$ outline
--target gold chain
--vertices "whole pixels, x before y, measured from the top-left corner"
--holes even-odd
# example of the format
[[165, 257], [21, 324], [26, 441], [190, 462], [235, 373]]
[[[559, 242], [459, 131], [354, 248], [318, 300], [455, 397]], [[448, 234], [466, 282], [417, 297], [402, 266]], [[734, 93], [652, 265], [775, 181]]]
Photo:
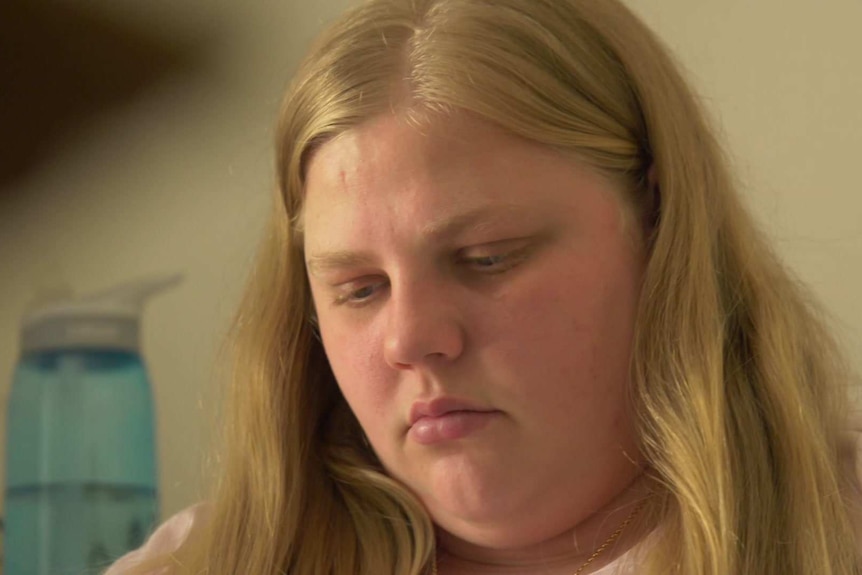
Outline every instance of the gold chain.
[[[618, 527], [592, 554], [585, 563], [576, 570], [573, 575], [580, 575], [588, 567], [609, 547], [619, 538], [626, 527], [630, 524], [645, 505], [646, 500], [642, 500]], [[432, 561], [432, 575], [438, 575], [436, 553], [435, 554]]]
[[610, 546], [617, 540], [625, 529], [634, 519], [644, 506], [647, 499], [643, 499], [619, 526], [593, 553], [584, 564], [575, 571], [574, 575], [579, 575], [597, 558]]

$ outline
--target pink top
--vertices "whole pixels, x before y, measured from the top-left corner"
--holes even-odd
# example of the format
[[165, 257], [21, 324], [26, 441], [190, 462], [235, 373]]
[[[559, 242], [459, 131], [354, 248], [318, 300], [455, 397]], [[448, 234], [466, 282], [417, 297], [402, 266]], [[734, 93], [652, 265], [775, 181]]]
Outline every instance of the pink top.
[[[153, 533], [142, 547], [125, 555], [110, 567], [103, 575], [123, 575], [127, 570], [142, 561], [165, 555], [178, 549], [186, 539], [195, 526], [201, 523], [206, 515], [206, 506], [202, 502], [180, 512], [168, 519]], [[168, 569], [162, 569], [160, 573], [152, 573], [152, 575], [169, 575]]]
[[[178, 513], [166, 521], [158, 528], [141, 548], [127, 554], [111, 566], [103, 575], [123, 575], [129, 569], [141, 561], [164, 555], [176, 550], [185, 540], [196, 525], [200, 524], [206, 514], [205, 504], [197, 504]], [[635, 564], [627, 559], [634, 553], [630, 550], [600, 570], [596, 571], [591, 575], [635, 575]], [[165, 568], [151, 575], [170, 575], [169, 569]]]
[[[124, 556], [109, 568], [103, 575], [122, 575], [140, 561], [164, 555], [176, 550], [185, 540], [194, 527], [205, 520], [206, 512], [206, 504], [197, 504], [178, 513], [161, 525], [141, 548]], [[593, 573], [593, 575], [635, 575], [634, 551], [640, 546], [635, 546], [608, 565]], [[860, 417], [848, 435], [852, 452], [846, 455], [855, 461], [855, 473], [862, 486], [862, 417]], [[170, 575], [168, 568], [150, 575]]]

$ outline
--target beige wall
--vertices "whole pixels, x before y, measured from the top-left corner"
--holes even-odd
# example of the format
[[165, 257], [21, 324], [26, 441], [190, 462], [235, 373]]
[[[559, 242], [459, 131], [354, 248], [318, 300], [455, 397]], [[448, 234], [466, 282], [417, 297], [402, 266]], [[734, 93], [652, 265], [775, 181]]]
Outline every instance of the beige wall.
[[[130, 16], [178, 34], [205, 23], [216, 32], [208, 73], [193, 79], [168, 81], [126, 109], [113, 113], [77, 137], [42, 169], [0, 200], [0, 390], [6, 399], [17, 352], [17, 322], [34, 293], [65, 282], [84, 292], [152, 272], [183, 271], [188, 279], [180, 288], [153, 301], [145, 317], [143, 340], [157, 400], [163, 513], [171, 513], [201, 497], [202, 453], [208, 444], [208, 414], [214, 410], [215, 357], [240, 288], [267, 208], [271, 183], [271, 127], [281, 93], [302, 50], [319, 25], [346, 4], [346, 0], [283, 0], [279, 3], [211, 1], [124, 3], [90, 0], [116, 11], [123, 3]], [[720, 124], [746, 187], [746, 196], [788, 262], [825, 302], [858, 370], [862, 371], [862, 309], [856, 297], [862, 289], [862, 202], [857, 181], [862, 143], [862, 38], [855, 28], [862, 19], [862, 4], [855, 0], [699, 0], [630, 0], [630, 4], [650, 22], [678, 54]]]

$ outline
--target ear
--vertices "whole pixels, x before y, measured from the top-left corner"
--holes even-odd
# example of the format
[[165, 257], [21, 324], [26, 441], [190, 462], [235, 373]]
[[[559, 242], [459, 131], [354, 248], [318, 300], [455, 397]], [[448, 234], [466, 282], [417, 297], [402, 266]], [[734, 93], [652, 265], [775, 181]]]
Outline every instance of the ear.
[[658, 183], [655, 163], [650, 165], [647, 174], [647, 181], [650, 192], [657, 193]]
[[643, 215], [644, 237], [647, 238], [647, 244], [650, 245], [658, 230], [661, 212], [661, 192], [657, 170], [655, 163], [652, 163], [647, 172], [645, 198]]
[[307, 321], [314, 337], [320, 342], [322, 343], [322, 338], [320, 332], [320, 328], [316, 308], [312, 303], [310, 309], [307, 313]]

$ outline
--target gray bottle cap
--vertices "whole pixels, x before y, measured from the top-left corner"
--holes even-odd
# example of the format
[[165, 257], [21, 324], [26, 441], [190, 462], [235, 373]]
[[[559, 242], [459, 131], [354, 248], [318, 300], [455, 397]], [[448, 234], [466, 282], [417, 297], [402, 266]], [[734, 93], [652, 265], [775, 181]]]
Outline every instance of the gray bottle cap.
[[33, 311], [24, 318], [21, 334], [22, 353], [63, 349], [93, 349], [135, 351], [139, 350], [139, 329], [141, 312], [145, 303], [151, 296], [177, 284], [181, 279], [180, 275], [173, 275], [146, 279], [115, 287], [103, 292], [52, 304]]
[[53, 315], [39, 318], [33, 318], [22, 326], [21, 343], [22, 353], [65, 349], [74, 350], [89, 349], [137, 351], [139, 347], [139, 321], [138, 317], [79, 315]]

